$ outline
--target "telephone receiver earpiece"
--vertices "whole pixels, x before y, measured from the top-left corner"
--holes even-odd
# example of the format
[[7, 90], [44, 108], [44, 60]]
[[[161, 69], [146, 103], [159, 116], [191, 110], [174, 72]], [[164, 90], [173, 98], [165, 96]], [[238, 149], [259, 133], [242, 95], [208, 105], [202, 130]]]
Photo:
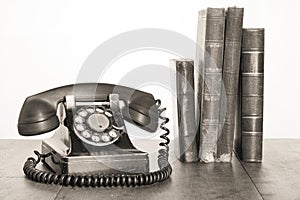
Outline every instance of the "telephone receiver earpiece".
[[60, 122], [56, 114], [59, 103], [64, 102], [64, 98], [69, 95], [72, 95], [85, 101], [107, 101], [109, 94], [115, 93], [119, 94], [120, 100], [124, 101], [126, 105], [122, 111], [124, 119], [139, 126], [141, 128], [151, 132], [156, 132], [158, 125], [158, 109], [156, 105], [156, 102], [152, 94], [126, 87], [117, 85], [100, 83], [82, 83], [80, 84], [69, 85], [52, 89], [29, 97], [25, 100], [19, 116], [18, 125], [18, 130], [20, 135], [27, 136], [37, 135], [51, 131], [55, 129], [59, 126]]

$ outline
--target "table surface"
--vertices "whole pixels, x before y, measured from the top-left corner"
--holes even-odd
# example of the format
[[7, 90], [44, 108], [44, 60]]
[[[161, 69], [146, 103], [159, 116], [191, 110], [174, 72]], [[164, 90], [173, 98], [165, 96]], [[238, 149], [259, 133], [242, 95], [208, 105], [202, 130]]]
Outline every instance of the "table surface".
[[33, 155], [32, 150], [40, 148], [41, 141], [35, 140], [0, 140], [1, 163], [0, 168], [0, 199], [97, 199], [181, 199], [300, 199], [300, 140], [285, 140], [269, 139], [264, 141], [264, 156], [263, 163], [242, 163], [234, 156], [232, 163], [218, 163], [204, 164], [200, 163], [186, 164], [176, 161], [172, 163], [173, 171], [171, 178], [164, 182], [149, 186], [124, 188], [120, 187], [94, 188], [64, 187], [57, 185], [48, 185], [34, 182], [25, 178], [22, 169], [23, 164], [27, 157]]

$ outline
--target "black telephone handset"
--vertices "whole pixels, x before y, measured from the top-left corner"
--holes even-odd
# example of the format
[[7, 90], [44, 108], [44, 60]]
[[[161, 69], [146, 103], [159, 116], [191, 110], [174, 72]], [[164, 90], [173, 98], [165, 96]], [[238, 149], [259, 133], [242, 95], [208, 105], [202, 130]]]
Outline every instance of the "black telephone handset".
[[59, 125], [59, 121], [56, 115], [58, 103], [63, 102], [66, 96], [75, 94], [77, 98], [81, 99], [84, 101], [107, 101], [109, 94], [116, 93], [118, 94], [120, 99], [125, 101], [129, 109], [129, 112], [125, 112], [125, 115], [123, 114], [126, 119], [130, 119], [142, 128], [144, 128], [152, 132], [157, 130], [158, 122], [158, 113], [154, 97], [151, 94], [136, 90], [127, 87], [108, 84], [85, 83], [85, 84], [70, 85], [53, 89], [39, 94], [28, 97], [24, 103], [19, 117], [18, 128], [20, 134], [26, 136], [41, 134], [56, 129]]
[[[18, 123], [18, 128], [20, 135], [29, 136], [45, 133], [56, 129], [55, 134], [42, 142], [42, 153], [35, 152], [39, 159], [30, 158], [25, 162], [23, 170], [27, 177], [35, 181], [46, 183], [52, 183], [64, 185], [93, 186], [125, 186], [146, 185], [155, 183], [166, 179], [170, 176], [172, 169], [168, 161], [168, 146], [169, 140], [167, 136], [170, 131], [163, 125], [169, 121], [160, 115], [166, 109], [159, 109], [160, 101], [154, 99], [153, 95], [127, 87], [109, 84], [91, 83], [83, 83], [60, 87], [28, 97], [25, 101], [21, 110]], [[165, 148], [159, 150], [158, 162], [160, 170], [153, 172], [149, 172], [149, 161], [148, 154], [135, 148], [128, 137], [124, 119], [150, 132], [156, 132], [160, 119], [164, 120], [159, 127], [166, 131], [161, 137], [166, 141], [159, 144]], [[35, 166], [41, 161], [56, 173], [38, 170]]]

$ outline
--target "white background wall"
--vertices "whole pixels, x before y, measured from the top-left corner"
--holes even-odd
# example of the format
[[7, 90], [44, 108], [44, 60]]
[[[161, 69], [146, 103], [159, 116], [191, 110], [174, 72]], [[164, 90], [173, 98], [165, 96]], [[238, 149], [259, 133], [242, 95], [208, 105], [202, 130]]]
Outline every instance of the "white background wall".
[[[85, 1], [71, 0], [67, 1], [57, 0], [49, 1], [29, 0], [25, 1], [17, 0], [1, 0], [0, 5], [0, 67], [1, 115], [0, 138], [21, 138], [17, 132], [17, 123], [18, 115], [25, 97], [57, 86], [74, 83], [83, 62], [92, 51], [103, 42], [112, 37], [123, 32], [141, 28], [160, 28], [167, 29], [181, 33], [194, 40], [196, 39], [197, 17], [197, 11], [209, 7], [226, 7], [235, 5], [245, 8], [244, 27], [266, 27], [265, 86], [265, 122], [264, 131], [265, 137], [288, 138], [300, 138], [299, 114], [300, 70], [299, 60], [300, 14], [300, 3], [296, 0], [281, 1], [277, 0], [255, 0], [243, 1], [215, 0], [163, 1], [159, 0], [143, 1], [137, 0]], [[123, 57], [113, 64], [116, 73], [123, 73], [127, 66], [137, 66], [141, 64], [157, 64], [168, 65], [168, 60], [174, 56], [167, 53], [152, 51], [145, 51]], [[115, 81], [109, 74], [105, 80]]]

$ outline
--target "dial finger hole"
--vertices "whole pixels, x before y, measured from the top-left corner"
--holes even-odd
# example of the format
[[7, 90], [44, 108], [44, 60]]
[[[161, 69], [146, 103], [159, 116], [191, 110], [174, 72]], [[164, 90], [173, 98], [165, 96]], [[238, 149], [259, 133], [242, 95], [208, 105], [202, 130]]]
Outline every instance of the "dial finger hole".
[[87, 111], [83, 110], [81, 110], [78, 114], [83, 117], [86, 117], [88, 115]]
[[91, 137], [92, 141], [97, 142], [101, 141], [100, 140], [100, 137], [98, 135], [94, 135]]
[[89, 113], [94, 113], [95, 111], [96, 110], [92, 107], [90, 107], [85, 110]]
[[76, 123], [83, 123], [84, 122], [84, 118], [80, 116], [76, 116], [74, 120]]
[[85, 130], [85, 126], [82, 124], [78, 124], [75, 126], [78, 131], [84, 131]]
[[112, 137], [106, 133], [104, 133], [101, 137], [102, 141], [106, 143], [111, 141], [112, 139]]
[[112, 117], [112, 112], [110, 111], [106, 111], [105, 114], [106, 116], [111, 117]]
[[91, 132], [87, 130], [82, 132], [83, 137], [88, 138], [92, 137], [91, 136]]
[[97, 109], [96, 107], [96, 112], [101, 113], [101, 114], [105, 112], [103, 108], [99, 107]]
[[108, 133], [110, 137], [115, 138], [119, 135], [118, 134], [115, 130], [110, 130], [112, 131], [108, 131], [110, 132]]

